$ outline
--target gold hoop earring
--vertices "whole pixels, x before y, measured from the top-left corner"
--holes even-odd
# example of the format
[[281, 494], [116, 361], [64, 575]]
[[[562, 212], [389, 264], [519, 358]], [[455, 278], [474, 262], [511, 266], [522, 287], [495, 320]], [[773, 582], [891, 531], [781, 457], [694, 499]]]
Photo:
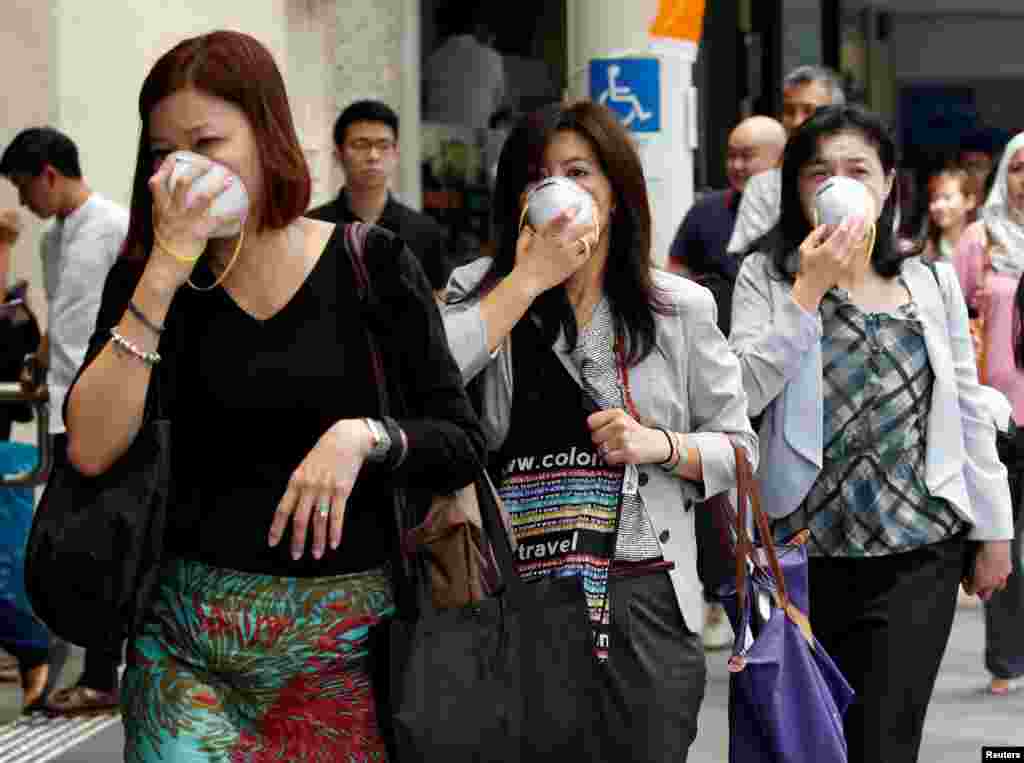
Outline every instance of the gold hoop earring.
[[518, 227], [518, 233], [521, 234], [526, 224], [528, 209], [528, 204], [524, 204], [522, 209]]
[[867, 249], [866, 260], [870, 263], [876, 241], [877, 233], [877, 222], [872, 224], [869, 236], [870, 241]]

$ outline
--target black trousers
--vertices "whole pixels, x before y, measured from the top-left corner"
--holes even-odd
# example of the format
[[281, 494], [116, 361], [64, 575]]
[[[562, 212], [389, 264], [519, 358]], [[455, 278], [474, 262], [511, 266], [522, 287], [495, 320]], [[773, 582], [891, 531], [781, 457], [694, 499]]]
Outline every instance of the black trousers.
[[679, 608], [668, 574], [662, 572], [637, 577], [613, 578], [611, 584], [611, 615], [610, 646], [602, 697], [604, 725], [622, 748], [614, 758], [626, 763], [686, 763], [689, 748], [696, 737], [698, 712], [705, 693], [706, 663], [700, 637], [687, 626]]
[[845, 718], [845, 734], [849, 750], [849, 763], [913, 763], [917, 760], [927, 708], [952, 627], [965, 550], [963, 536], [905, 553], [864, 559], [812, 558], [810, 562], [810, 620], [816, 636], [837, 664], [858, 695]]

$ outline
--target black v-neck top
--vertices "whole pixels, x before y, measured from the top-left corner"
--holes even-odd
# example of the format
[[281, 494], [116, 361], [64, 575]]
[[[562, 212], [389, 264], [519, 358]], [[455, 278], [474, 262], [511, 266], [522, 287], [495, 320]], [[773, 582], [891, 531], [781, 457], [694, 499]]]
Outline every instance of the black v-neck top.
[[[483, 437], [450, 354], [430, 288], [414, 256], [393, 237], [376, 229], [369, 239], [367, 257], [388, 260], [372, 279], [390, 278], [388, 305], [394, 330], [377, 340], [386, 356], [397, 359], [397, 385], [408, 409], [399, 423], [410, 438], [407, 461], [392, 474], [372, 465], [365, 466], [348, 501], [341, 546], [315, 561], [308, 550], [298, 562], [290, 557], [290, 530], [273, 550], [266, 544], [270, 522], [290, 476], [320, 438], [338, 419], [380, 416], [366, 333], [364, 304], [356, 296], [355, 280], [339, 228], [300, 288], [276, 314], [261, 322], [244, 311], [222, 287], [204, 294], [184, 287], [174, 299], [159, 350], [164, 360], [158, 367], [172, 424], [172, 494], [167, 541], [169, 553], [220, 567], [286, 576], [322, 576], [369, 569], [388, 560], [395, 535], [391, 487], [399, 483], [443, 493], [471, 481], [475, 459], [483, 450]], [[142, 269], [123, 260], [110, 273], [87, 364], [104, 345], [134, 289]], [[192, 279], [201, 284], [213, 281], [206, 268]]]

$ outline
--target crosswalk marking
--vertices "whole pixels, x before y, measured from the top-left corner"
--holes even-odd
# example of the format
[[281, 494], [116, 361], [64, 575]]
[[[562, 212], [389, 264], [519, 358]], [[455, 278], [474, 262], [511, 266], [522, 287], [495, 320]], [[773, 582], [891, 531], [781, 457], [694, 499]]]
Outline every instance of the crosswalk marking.
[[50, 717], [39, 713], [22, 717], [7, 726], [0, 727], [0, 763], [46, 763], [113, 725], [121, 722], [120, 715], [108, 714], [89, 717], [70, 718]]

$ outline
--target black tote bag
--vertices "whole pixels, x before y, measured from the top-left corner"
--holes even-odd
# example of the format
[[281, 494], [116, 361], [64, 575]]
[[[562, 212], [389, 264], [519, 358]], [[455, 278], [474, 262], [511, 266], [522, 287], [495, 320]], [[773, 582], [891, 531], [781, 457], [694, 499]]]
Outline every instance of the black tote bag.
[[[435, 610], [425, 578], [415, 561], [397, 554], [393, 567], [398, 613], [383, 625], [374, 639], [374, 689], [380, 725], [393, 763], [504, 763], [546, 761], [621, 761], [610, 753], [601, 719], [600, 690], [603, 668], [594, 657], [592, 628], [581, 584], [578, 578], [550, 579], [525, 585], [519, 578], [493, 486], [482, 464], [477, 465], [475, 482], [484, 533], [497, 562], [503, 584], [496, 595], [462, 608]], [[371, 315], [376, 301], [369, 274], [367, 244], [370, 226], [354, 222], [345, 231], [346, 249], [356, 276], [359, 294]], [[385, 360], [372, 329], [367, 332], [382, 415], [395, 415], [389, 399]], [[402, 491], [396, 491], [395, 514], [399, 535], [409, 528]]]
[[391, 720], [398, 760], [455, 763], [463, 761], [611, 761], [600, 712], [601, 667], [594, 656], [592, 629], [578, 578], [549, 579], [527, 584], [518, 578], [498, 511], [493, 488], [481, 466], [476, 484], [486, 532], [499, 563], [505, 588], [498, 595], [459, 610], [435, 610], [425, 594], [416, 617], [395, 616], [390, 627], [391, 671]]
[[60, 638], [83, 647], [107, 646], [134, 634], [147, 612], [159, 574], [163, 553], [170, 474], [170, 422], [164, 415], [156, 369], [150, 382], [156, 384], [140, 430], [128, 450], [103, 474], [93, 477], [82, 475], [69, 461], [65, 447], [55, 448], [53, 469], [33, 520], [26, 551], [25, 584], [34, 613]]

